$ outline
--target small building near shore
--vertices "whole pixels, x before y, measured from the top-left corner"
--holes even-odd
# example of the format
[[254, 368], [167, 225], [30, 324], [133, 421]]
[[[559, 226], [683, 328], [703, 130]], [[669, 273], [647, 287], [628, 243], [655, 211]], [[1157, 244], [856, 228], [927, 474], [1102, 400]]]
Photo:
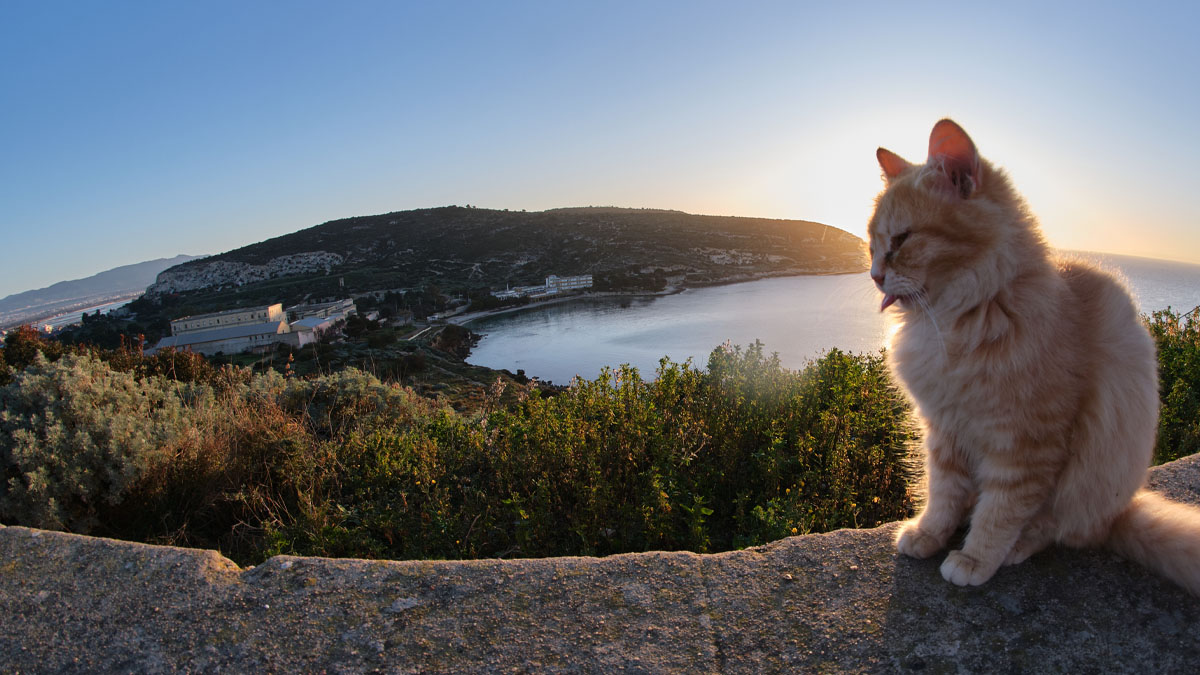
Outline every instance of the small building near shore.
[[460, 314], [467, 310], [469, 306], [467, 303], [450, 308], [442, 312], [432, 314], [427, 317], [429, 321], [435, 321], [444, 320]]
[[339, 319], [324, 317], [310, 317], [294, 321], [290, 325], [292, 334], [294, 338], [294, 346], [301, 347], [305, 345], [317, 342], [323, 334], [331, 330]]
[[334, 321], [343, 320], [357, 313], [356, 306], [353, 299], [348, 298], [330, 302], [302, 304], [292, 306], [287, 308], [286, 313], [290, 320], [295, 321], [310, 318], [329, 318]]
[[553, 288], [557, 292], [576, 290], [580, 290], [592, 287], [593, 283], [592, 275], [584, 275], [564, 277], [560, 277], [556, 275], [550, 275], [546, 280], [545, 287], [548, 289]]
[[551, 275], [546, 278], [544, 285], [532, 286], [522, 286], [509, 288], [504, 291], [496, 291], [491, 294], [498, 299], [509, 299], [523, 297], [528, 297], [532, 299], [538, 299], [569, 291], [580, 290], [593, 287], [593, 280], [592, 275], [583, 275], [563, 277]]

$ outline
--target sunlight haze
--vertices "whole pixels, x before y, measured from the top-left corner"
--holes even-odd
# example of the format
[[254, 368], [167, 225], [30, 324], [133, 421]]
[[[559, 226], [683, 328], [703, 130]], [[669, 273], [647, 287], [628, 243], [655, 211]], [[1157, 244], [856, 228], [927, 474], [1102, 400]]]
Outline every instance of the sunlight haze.
[[882, 184], [873, 153], [881, 145], [915, 162], [923, 161], [929, 130], [940, 117], [951, 116], [971, 134], [983, 156], [1005, 168], [1036, 211], [1052, 246], [1200, 262], [1200, 202], [1196, 200], [1200, 58], [1197, 5], [1087, 3], [974, 5], [793, 3], [318, 2], [98, 3], [5, 2], [0, 8], [0, 87], [7, 103], [0, 107], [0, 232], [0, 297], [130, 263], [182, 254], [218, 253], [338, 218], [452, 204], [516, 210], [595, 205], [666, 208], [696, 213], [814, 220], [860, 235]]

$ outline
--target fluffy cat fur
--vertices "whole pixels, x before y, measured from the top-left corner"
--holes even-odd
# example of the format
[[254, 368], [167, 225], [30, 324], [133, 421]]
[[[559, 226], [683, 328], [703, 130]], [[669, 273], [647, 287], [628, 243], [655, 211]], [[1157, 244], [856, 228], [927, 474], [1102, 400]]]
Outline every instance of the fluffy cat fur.
[[872, 277], [884, 295], [880, 311], [892, 306], [898, 323], [889, 352], [890, 365], [915, 402], [924, 430], [928, 496], [924, 510], [900, 530], [896, 547], [905, 555], [924, 559], [942, 550], [958, 527], [970, 521], [963, 548], [949, 553], [940, 569], [945, 579], [958, 585], [981, 585], [1003, 565], [1019, 563], [1054, 542], [1076, 547], [1105, 545], [1200, 595], [1200, 509], [1177, 504], [1142, 489], [1155, 438], [1159, 400], [1154, 347], [1127, 289], [1103, 271], [1077, 260], [1056, 260], [1050, 254], [1033, 216], [1004, 173], [979, 156], [970, 137], [953, 121], [941, 120], [932, 130], [926, 164], [915, 165], [882, 148], [876, 153], [887, 183], [869, 224]]

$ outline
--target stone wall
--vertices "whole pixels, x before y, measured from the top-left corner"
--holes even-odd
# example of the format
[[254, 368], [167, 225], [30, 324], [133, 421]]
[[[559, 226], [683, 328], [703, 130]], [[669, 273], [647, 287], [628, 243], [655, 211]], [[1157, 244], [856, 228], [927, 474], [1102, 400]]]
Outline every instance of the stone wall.
[[[1019, 566], [1003, 569], [983, 587], [962, 589], [943, 582], [937, 560], [917, 561], [896, 556], [891, 543], [897, 525], [790, 538], [766, 546], [715, 555], [661, 552], [593, 558], [443, 562], [390, 562], [279, 557], [245, 570], [214, 552], [143, 545], [14, 527], [0, 529], [0, 648], [5, 670], [21, 672], [139, 672], [206, 671], [255, 672], [750, 672], [1193, 672], [1200, 649], [1200, 600], [1107, 552], [1052, 549]], [[1200, 455], [1152, 470], [1151, 486], [1178, 500], [1200, 505]]]

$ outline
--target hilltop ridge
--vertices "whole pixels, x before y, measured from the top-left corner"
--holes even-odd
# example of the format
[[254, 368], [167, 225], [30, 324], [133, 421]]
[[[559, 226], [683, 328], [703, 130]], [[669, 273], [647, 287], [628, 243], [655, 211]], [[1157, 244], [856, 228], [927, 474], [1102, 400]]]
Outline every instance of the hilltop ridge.
[[244, 292], [260, 289], [285, 302], [301, 297], [435, 286], [450, 291], [539, 283], [548, 275], [594, 274], [598, 290], [659, 290], [670, 280], [686, 285], [721, 283], [771, 275], [853, 272], [864, 270], [863, 241], [842, 230], [811, 221], [695, 215], [669, 210], [604, 207], [561, 208], [538, 212], [507, 211], [451, 206], [339, 219], [167, 269], [149, 290], [150, 295], [236, 288]]
[[61, 281], [44, 288], [20, 292], [0, 298], [0, 327], [14, 325], [114, 300], [131, 298], [141, 294], [156, 278], [159, 273], [174, 266], [198, 259], [203, 256], [180, 255], [170, 258], [157, 259], [110, 269], [85, 278]]

